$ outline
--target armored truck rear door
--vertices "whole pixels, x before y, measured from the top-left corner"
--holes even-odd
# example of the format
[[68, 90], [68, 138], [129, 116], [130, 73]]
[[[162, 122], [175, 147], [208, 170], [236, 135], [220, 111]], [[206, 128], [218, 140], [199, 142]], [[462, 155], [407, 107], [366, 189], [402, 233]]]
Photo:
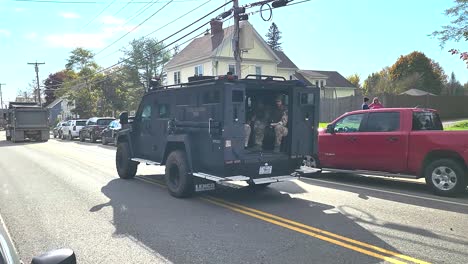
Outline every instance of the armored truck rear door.
[[309, 155], [317, 153], [317, 139], [319, 116], [319, 89], [308, 87], [298, 86], [293, 88], [292, 102], [290, 110], [292, 113], [289, 117], [291, 124], [291, 156], [302, 155]]

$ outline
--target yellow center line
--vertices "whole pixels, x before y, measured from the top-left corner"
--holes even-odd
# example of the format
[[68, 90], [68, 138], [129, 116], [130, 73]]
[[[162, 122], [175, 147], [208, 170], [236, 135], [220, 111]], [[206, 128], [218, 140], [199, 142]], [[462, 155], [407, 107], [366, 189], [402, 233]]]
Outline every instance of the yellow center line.
[[[259, 219], [263, 221], [295, 231], [321, 240], [368, 255], [377, 258], [393, 263], [406, 263], [391, 257], [395, 257], [416, 263], [425, 264], [430, 264], [427, 262], [420, 260], [395, 252], [362, 242], [358, 241], [339, 235], [294, 221], [274, 215], [255, 209], [230, 202], [210, 196], [206, 196], [198, 198], [204, 201], [226, 208], [233, 211]], [[145, 179], [141, 177], [137, 177], [139, 180], [165, 188], [168, 188], [164, 184], [154, 180]], [[372, 250], [381, 252], [393, 256], [390, 257], [355, 246], [358, 245]], [[343, 241], [355, 244], [354, 246]], [[337, 240], [338, 239], [343, 240], [341, 241]]]
[[387, 254], [419, 264], [429, 264], [429, 262], [424, 261], [417, 259], [392, 251], [385, 249], [366, 243], [359, 241], [330, 232], [294, 221], [274, 215], [255, 209], [247, 207], [217, 198], [209, 196], [209, 198], [221, 203], [222, 203], [255, 213], [274, 219], [278, 220], [319, 233], [342, 240], [348, 242], [365, 247]]

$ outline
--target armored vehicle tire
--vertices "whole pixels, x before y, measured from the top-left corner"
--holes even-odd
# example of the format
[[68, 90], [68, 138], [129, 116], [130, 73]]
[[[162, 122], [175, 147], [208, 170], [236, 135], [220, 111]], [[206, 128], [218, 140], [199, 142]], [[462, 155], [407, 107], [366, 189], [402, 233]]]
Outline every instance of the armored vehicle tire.
[[81, 134], [80, 132], [79, 137], [80, 142], [84, 142], [85, 140], [85, 139], [82, 133]]
[[11, 141], [11, 136], [6, 136], [6, 140], [8, 141]]
[[193, 194], [194, 189], [193, 176], [189, 172], [187, 160], [185, 152], [180, 150], [175, 150], [169, 154], [166, 162], [165, 175], [165, 181], [168, 188], [170, 194], [175, 197], [180, 198], [187, 197]]
[[132, 179], [136, 175], [138, 163], [134, 161], [130, 160], [130, 151], [129, 146], [127, 142], [122, 142], [118, 144], [116, 154], [116, 166], [118, 173], [119, 177], [125, 179]]
[[462, 192], [466, 188], [467, 184], [467, 176], [465, 168], [462, 167], [460, 163], [454, 160], [450, 159], [439, 159], [432, 162], [426, 167], [424, 172], [427, 185], [431, 187], [435, 194], [443, 196], [453, 196]]

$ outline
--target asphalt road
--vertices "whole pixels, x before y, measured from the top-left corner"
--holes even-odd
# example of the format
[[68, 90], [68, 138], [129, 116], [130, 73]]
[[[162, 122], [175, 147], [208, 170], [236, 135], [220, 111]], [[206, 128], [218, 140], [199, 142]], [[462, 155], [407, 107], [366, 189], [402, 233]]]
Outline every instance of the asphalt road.
[[458, 198], [444, 198], [432, 195], [421, 182], [327, 173], [319, 178], [297, 180], [272, 186], [263, 191], [224, 189], [187, 199], [175, 199], [169, 195], [162, 181], [163, 168], [141, 165], [136, 180], [122, 180], [117, 177], [114, 164], [115, 147], [96, 144], [54, 140], [45, 143], [12, 143], [4, 141], [4, 132], [0, 132], [0, 213], [14, 241], [21, 258], [28, 264], [34, 255], [56, 248], [67, 247], [75, 250], [79, 263], [333, 263], [468, 263], [468, 193]]

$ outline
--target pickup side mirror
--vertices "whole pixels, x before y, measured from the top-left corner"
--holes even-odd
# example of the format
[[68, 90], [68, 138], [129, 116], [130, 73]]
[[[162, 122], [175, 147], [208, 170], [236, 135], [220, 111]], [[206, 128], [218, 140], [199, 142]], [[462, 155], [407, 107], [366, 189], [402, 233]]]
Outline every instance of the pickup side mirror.
[[334, 125], [332, 124], [328, 124], [326, 129], [326, 133], [333, 134], [335, 134]]
[[120, 123], [122, 125], [128, 124], [128, 112], [122, 112], [119, 117]]
[[72, 249], [58, 249], [58, 250], [54, 250], [33, 258], [31, 264], [76, 264], [76, 257]]

